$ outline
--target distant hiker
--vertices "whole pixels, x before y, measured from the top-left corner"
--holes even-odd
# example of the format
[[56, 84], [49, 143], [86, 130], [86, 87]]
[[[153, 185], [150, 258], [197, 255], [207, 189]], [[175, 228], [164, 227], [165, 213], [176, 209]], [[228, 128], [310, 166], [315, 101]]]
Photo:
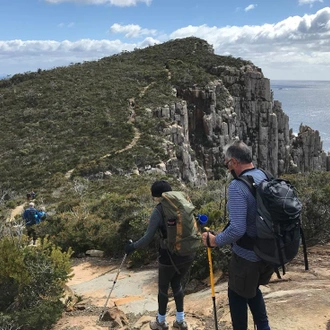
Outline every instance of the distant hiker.
[[42, 221], [46, 220], [47, 216], [47, 214], [45, 210], [45, 207], [41, 207], [39, 211], [38, 209], [37, 217], [38, 215], [38, 223], [42, 222]]
[[26, 196], [28, 201], [30, 201], [32, 198], [32, 200], [36, 198], [36, 193], [32, 190], [31, 192], [27, 193], [27, 195]]
[[[181, 280], [188, 271], [195, 257], [195, 253], [185, 256], [170, 253], [164, 244], [162, 239], [159, 251], [159, 261], [158, 265], [159, 269], [158, 280], [158, 314], [155, 320], [150, 322], [150, 329], [166, 330], [170, 327], [166, 321], [166, 316], [168, 300], [168, 294], [169, 286], [171, 285], [172, 290], [176, 306], [176, 319], [173, 324], [173, 328], [178, 329], [188, 329], [187, 323], [184, 319], [184, 295], [181, 283]], [[125, 253], [130, 254], [135, 250], [146, 247], [151, 242], [157, 231], [160, 231], [161, 237], [166, 238], [167, 230], [164, 218], [164, 213], [160, 202], [162, 198], [162, 193], [172, 191], [170, 184], [165, 181], [155, 181], [151, 187], [151, 193], [157, 203], [151, 214], [148, 227], [143, 237], [134, 243], [128, 243], [125, 247]]]
[[225, 153], [225, 165], [234, 177], [228, 188], [228, 201], [227, 205], [230, 220], [228, 225], [225, 230], [215, 235], [208, 232], [203, 233], [203, 242], [205, 246], [220, 247], [231, 244], [232, 246], [232, 255], [229, 268], [228, 296], [233, 330], [239, 330], [248, 329], [248, 307], [250, 308], [253, 318], [257, 330], [270, 330], [265, 304], [262, 293], [258, 286], [268, 284], [274, 270], [272, 265], [261, 260], [252, 249], [243, 248], [240, 244], [240, 240], [246, 232], [250, 237], [256, 237], [257, 230], [256, 227], [256, 200], [252, 193], [246, 184], [237, 178], [243, 175], [251, 175], [257, 185], [263, 180], [267, 178], [264, 172], [253, 167], [251, 151], [247, 145], [241, 141], [236, 141], [229, 145]]
[[35, 243], [37, 238], [35, 229], [35, 225], [39, 223], [40, 222], [39, 218], [38, 211], [35, 207], [35, 204], [31, 201], [28, 208], [24, 211], [22, 216], [25, 222], [25, 224], [27, 231], [28, 237], [33, 240], [33, 246]]

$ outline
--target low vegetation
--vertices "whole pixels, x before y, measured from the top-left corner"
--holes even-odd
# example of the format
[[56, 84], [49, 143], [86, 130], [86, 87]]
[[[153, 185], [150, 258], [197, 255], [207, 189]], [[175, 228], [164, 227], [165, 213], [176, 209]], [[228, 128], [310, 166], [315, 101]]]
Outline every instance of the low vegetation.
[[70, 262], [71, 250], [63, 252], [51, 242], [45, 238], [39, 246], [29, 246], [26, 237], [5, 235], [2, 231], [0, 243], [0, 297], [0, 329], [7, 329], [38, 330], [49, 329], [62, 314], [64, 305], [61, 300], [64, 286], [70, 275], [71, 269]]

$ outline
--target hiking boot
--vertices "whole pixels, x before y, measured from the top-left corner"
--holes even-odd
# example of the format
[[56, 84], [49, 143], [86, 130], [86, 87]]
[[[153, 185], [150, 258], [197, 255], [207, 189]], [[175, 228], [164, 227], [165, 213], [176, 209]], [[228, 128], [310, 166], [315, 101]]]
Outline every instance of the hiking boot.
[[174, 321], [173, 324], [173, 328], [184, 330], [187, 330], [188, 328], [186, 321], [182, 320], [184, 321]]
[[162, 322], [158, 322], [158, 318], [156, 316], [156, 320], [152, 321], [150, 321], [149, 326], [150, 324], [150, 329], [157, 330], [168, 330], [169, 328], [168, 323], [166, 321]]

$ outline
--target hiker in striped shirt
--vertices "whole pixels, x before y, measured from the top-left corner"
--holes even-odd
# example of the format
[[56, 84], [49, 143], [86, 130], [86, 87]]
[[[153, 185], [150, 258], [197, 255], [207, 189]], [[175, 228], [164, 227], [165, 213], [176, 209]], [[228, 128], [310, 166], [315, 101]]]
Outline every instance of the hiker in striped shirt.
[[245, 182], [234, 179], [243, 175], [251, 175], [257, 184], [266, 178], [265, 174], [260, 170], [254, 167], [252, 160], [252, 154], [250, 149], [243, 141], [235, 141], [226, 147], [225, 156], [225, 165], [234, 178], [228, 188], [228, 200], [227, 207], [229, 215], [229, 223], [225, 230], [215, 235], [208, 233], [203, 233], [203, 244], [215, 247], [221, 247], [230, 244], [232, 247], [232, 255], [229, 268], [228, 295], [232, 324], [234, 330], [244, 330], [248, 329], [248, 307], [250, 308], [257, 330], [270, 330], [265, 304], [262, 293], [258, 286], [268, 284], [273, 272], [273, 267], [260, 259], [252, 249], [247, 249], [239, 245], [247, 233], [249, 237], [256, 237], [256, 201]]

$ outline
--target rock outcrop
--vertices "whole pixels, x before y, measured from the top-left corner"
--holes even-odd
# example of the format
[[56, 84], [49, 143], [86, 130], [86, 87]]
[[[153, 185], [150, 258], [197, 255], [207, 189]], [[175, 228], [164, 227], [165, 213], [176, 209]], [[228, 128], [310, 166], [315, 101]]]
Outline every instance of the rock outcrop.
[[297, 136], [293, 135], [289, 127], [289, 117], [284, 113], [281, 103], [273, 99], [273, 94], [270, 87], [270, 80], [265, 78], [261, 70], [251, 64], [238, 69], [224, 66], [214, 67], [209, 71], [219, 78], [203, 88], [196, 86], [182, 90], [177, 90], [177, 95], [181, 101], [153, 110], [153, 115], [160, 118], [167, 119], [169, 124], [163, 131], [165, 140], [164, 144], [170, 158], [165, 165], [167, 172], [175, 175], [185, 181], [197, 186], [205, 184], [207, 179], [216, 179], [223, 173], [224, 149], [225, 145], [233, 139], [241, 139], [251, 147], [255, 165], [268, 170], [275, 175], [286, 173], [306, 172], [314, 170], [329, 170], [330, 166], [329, 156], [322, 150], [322, 143], [318, 132], [306, 126], [301, 126]]
[[164, 148], [169, 158], [162, 170], [179, 178], [186, 182], [188, 182], [194, 186], [200, 186], [207, 183], [207, 179], [204, 168], [202, 167], [194, 156], [194, 151], [191, 146], [189, 136], [190, 131], [189, 128], [189, 121], [187, 105], [186, 101], [183, 100], [169, 106], [167, 105], [163, 107], [155, 109], [153, 113], [157, 117], [171, 120], [171, 123], [167, 127], [163, 129], [164, 141]]

